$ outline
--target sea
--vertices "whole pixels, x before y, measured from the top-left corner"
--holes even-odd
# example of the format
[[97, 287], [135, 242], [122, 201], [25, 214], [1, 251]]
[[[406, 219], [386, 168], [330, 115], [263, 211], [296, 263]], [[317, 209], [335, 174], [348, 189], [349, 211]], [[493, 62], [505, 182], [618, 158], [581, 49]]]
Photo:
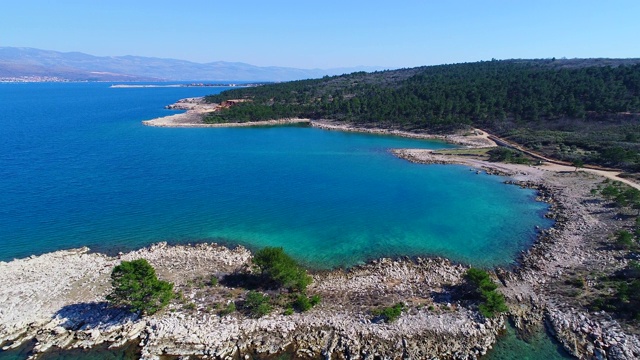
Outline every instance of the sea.
[[[418, 148], [433, 149], [453, 147], [448, 143], [388, 136], [323, 130], [306, 126], [283, 126], [240, 128], [159, 128], [142, 126], [142, 121], [179, 112], [163, 108], [179, 99], [216, 93], [228, 89], [221, 87], [160, 87], [112, 88], [110, 83], [1, 83], [0, 92], [0, 262], [63, 249], [89, 246], [92, 250], [111, 254], [139, 248], [161, 241], [181, 243], [215, 242], [232, 246], [241, 245], [254, 250], [267, 246], [280, 246], [300, 262], [313, 269], [345, 268], [381, 257], [418, 256], [442, 256], [458, 262], [486, 268], [515, 265], [519, 254], [535, 241], [537, 228], [549, 228], [553, 223], [544, 217], [549, 205], [535, 201], [535, 191], [504, 184], [505, 178], [479, 173], [461, 165], [418, 165], [399, 159], [388, 151], [393, 148]], [[0, 352], [0, 360], [12, 355]]]

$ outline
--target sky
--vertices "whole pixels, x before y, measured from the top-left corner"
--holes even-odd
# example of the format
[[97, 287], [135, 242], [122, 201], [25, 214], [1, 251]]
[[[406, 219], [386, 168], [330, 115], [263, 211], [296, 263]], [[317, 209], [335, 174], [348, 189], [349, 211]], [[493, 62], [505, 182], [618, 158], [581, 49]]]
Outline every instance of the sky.
[[362, 66], [377, 66], [391, 69], [416, 66], [515, 58], [573, 58], [596, 57], [621, 58], [640, 57], [640, 0], [538, 0], [534, 1], [502, 0], [383, 1], [333, 0], [312, 1], [258, 0], [231, 1], [207, 0], [173, 1], [155, 0], [1, 0], [0, 23], [0, 46], [27, 47], [67, 52], [76, 51], [98, 56], [132, 55], [181, 59], [202, 63], [217, 61], [242, 62], [260, 66], [279, 66], [303, 68], [328, 68]]

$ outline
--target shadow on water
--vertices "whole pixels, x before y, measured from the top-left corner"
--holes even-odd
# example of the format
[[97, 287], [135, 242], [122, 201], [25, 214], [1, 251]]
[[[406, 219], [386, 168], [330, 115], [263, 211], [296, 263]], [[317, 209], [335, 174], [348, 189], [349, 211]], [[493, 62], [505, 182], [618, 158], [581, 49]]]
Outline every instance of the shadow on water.
[[74, 359], [81, 360], [132, 360], [140, 358], [140, 348], [138, 342], [130, 342], [121, 347], [109, 349], [108, 345], [104, 344], [88, 350], [80, 349], [76, 349], [61, 351], [54, 351], [48, 352], [39, 357], [39, 360], [70, 360]]
[[[80, 330], [105, 329], [112, 326], [134, 321], [138, 319], [138, 315], [125, 309], [110, 307], [107, 302], [92, 302], [67, 305], [57, 311], [53, 317], [61, 320], [60, 326], [68, 330], [76, 331]], [[48, 351], [38, 357], [38, 359], [51, 360], [79, 359], [86, 360], [126, 360], [139, 358], [139, 349], [138, 342], [132, 342], [117, 348], [109, 349], [109, 344], [103, 344], [88, 350], [82, 349], [62, 350], [58, 349]], [[28, 358], [32, 353], [35, 342], [31, 341], [24, 344], [17, 348], [6, 351], [0, 351], [0, 360], [23, 360]]]
[[514, 359], [529, 360], [555, 360], [572, 359], [574, 358], [563, 349], [562, 345], [550, 336], [545, 329], [541, 329], [535, 332], [526, 340], [518, 336], [517, 332], [511, 321], [508, 320], [505, 333], [498, 340], [494, 346], [481, 360], [510, 360]]
[[[103, 344], [91, 349], [51, 350], [39, 356], [38, 360], [134, 360], [140, 358], [140, 351], [139, 342], [131, 342], [119, 347], [110, 349], [108, 344]], [[7, 351], [0, 351], [0, 360], [25, 360], [31, 355], [35, 342], [28, 342], [17, 348]]]

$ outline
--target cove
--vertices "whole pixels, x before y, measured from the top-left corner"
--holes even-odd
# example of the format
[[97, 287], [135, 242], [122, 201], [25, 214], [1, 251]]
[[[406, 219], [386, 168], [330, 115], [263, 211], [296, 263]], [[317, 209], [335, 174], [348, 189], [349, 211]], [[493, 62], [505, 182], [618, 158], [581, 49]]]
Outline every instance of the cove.
[[160, 241], [180, 243], [212, 241], [255, 248], [278, 245], [307, 265], [321, 269], [349, 266], [384, 256], [441, 256], [469, 264], [486, 267], [510, 265], [536, 239], [535, 226], [549, 227], [552, 223], [543, 217], [548, 205], [534, 201], [535, 192], [503, 184], [504, 178], [477, 174], [464, 166], [411, 164], [388, 153], [389, 148], [449, 148], [446, 143], [386, 136], [327, 131], [306, 127], [186, 129], [148, 128], [139, 121], [176, 113], [162, 108], [180, 98], [209, 94], [216, 88], [144, 88], [114, 89], [102, 83], [74, 84], [0, 84], [2, 112], [0, 149], [0, 261], [61, 249], [88, 246], [95, 250], [112, 252], [142, 247]]

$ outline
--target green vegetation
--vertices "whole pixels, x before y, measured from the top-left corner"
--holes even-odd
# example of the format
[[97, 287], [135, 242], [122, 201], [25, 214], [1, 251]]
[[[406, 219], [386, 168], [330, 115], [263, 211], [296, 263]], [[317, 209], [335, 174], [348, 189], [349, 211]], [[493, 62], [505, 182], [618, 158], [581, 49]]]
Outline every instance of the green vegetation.
[[627, 267], [607, 279], [606, 284], [615, 291], [610, 295], [604, 295], [596, 299], [591, 303], [590, 307], [592, 311], [597, 311], [604, 310], [615, 313], [619, 317], [624, 317], [636, 322], [640, 321], [640, 263], [636, 261], [630, 261]]
[[532, 161], [530, 159], [526, 158], [522, 152], [503, 147], [497, 147], [492, 149], [487, 152], [490, 161], [495, 162], [513, 163], [520, 164], [528, 164]]
[[620, 182], [616, 181], [612, 182], [606, 181], [602, 183], [607, 185], [600, 189], [600, 194], [606, 199], [614, 202], [616, 207], [637, 210], [640, 215], [640, 190], [624, 185]]
[[174, 297], [173, 288], [173, 284], [168, 282], [159, 280], [156, 275], [155, 269], [144, 259], [139, 259], [131, 261], [124, 261], [113, 269], [111, 276], [113, 290], [107, 297], [108, 301], [113, 305], [118, 306], [125, 306], [136, 312], [140, 312], [146, 315], [154, 314], [168, 304], [170, 300]]
[[219, 315], [222, 316], [226, 316], [236, 311], [236, 307], [235, 303], [231, 301], [221, 310], [219, 311]]
[[581, 159], [579, 158], [572, 161], [572, 165], [575, 167], [576, 171], [580, 168], [584, 167], [584, 161]]
[[298, 294], [295, 299], [296, 300], [292, 303], [292, 307], [301, 312], [305, 312], [309, 310], [315, 306], [320, 303], [321, 299], [318, 295], [313, 295], [312, 297], [308, 297], [303, 294]]
[[257, 252], [254, 257], [253, 262], [260, 270], [265, 280], [273, 283], [280, 287], [284, 287], [297, 291], [304, 292], [307, 286], [311, 283], [312, 279], [300, 265], [288, 255], [284, 251], [282, 248], [266, 247]]
[[504, 296], [496, 290], [497, 286], [491, 279], [488, 273], [484, 270], [473, 268], [469, 268], [465, 274], [465, 278], [470, 284], [472, 288], [473, 297], [483, 300], [478, 307], [481, 314], [488, 318], [493, 317], [499, 313], [508, 311], [505, 301]]
[[629, 232], [625, 230], [620, 230], [616, 232], [616, 234], [615, 241], [617, 246], [622, 249], [628, 250], [634, 247], [634, 239], [633, 235]]
[[[626, 266], [612, 274], [599, 277], [599, 281], [595, 287], [599, 291], [595, 298], [590, 300], [589, 308], [593, 311], [605, 310], [620, 319], [629, 320], [637, 324], [640, 320], [640, 262], [631, 259]], [[612, 205], [621, 210], [617, 215], [620, 219], [630, 216], [623, 214], [625, 209], [640, 210], [640, 192], [620, 182], [606, 179], [594, 190], [607, 200], [612, 201]], [[640, 247], [640, 211], [636, 215], [632, 226], [626, 225], [619, 228], [611, 237], [613, 241], [613, 246], [622, 252], [622, 258], [637, 258], [637, 252]]]
[[401, 314], [406, 308], [405, 304], [399, 302], [392, 306], [388, 307], [383, 307], [372, 311], [372, 315], [375, 317], [380, 317], [384, 321], [388, 323], [393, 322], [399, 318]]
[[362, 124], [446, 132], [470, 126], [479, 127], [522, 144], [545, 155], [572, 162], [579, 161], [640, 170], [640, 125], [637, 121], [640, 110], [640, 64], [631, 61], [565, 60], [509, 60], [434, 66], [370, 73], [362, 72], [319, 79], [289, 82], [227, 91], [207, 98], [211, 103], [240, 98], [252, 100], [212, 114], [206, 118], [206, 122], [251, 121], [293, 117], [336, 120]]
[[258, 318], [267, 315], [272, 311], [272, 307], [270, 303], [270, 299], [268, 295], [265, 295], [259, 292], [254, 291], [250, 291], [247, 295], [245, 300], [244, 307], [251, 315]]
[[290, 315], [294, 314], [294, 309], [291, 307], [287, 307], [283, 313], [283, 315], [289, 316]]

